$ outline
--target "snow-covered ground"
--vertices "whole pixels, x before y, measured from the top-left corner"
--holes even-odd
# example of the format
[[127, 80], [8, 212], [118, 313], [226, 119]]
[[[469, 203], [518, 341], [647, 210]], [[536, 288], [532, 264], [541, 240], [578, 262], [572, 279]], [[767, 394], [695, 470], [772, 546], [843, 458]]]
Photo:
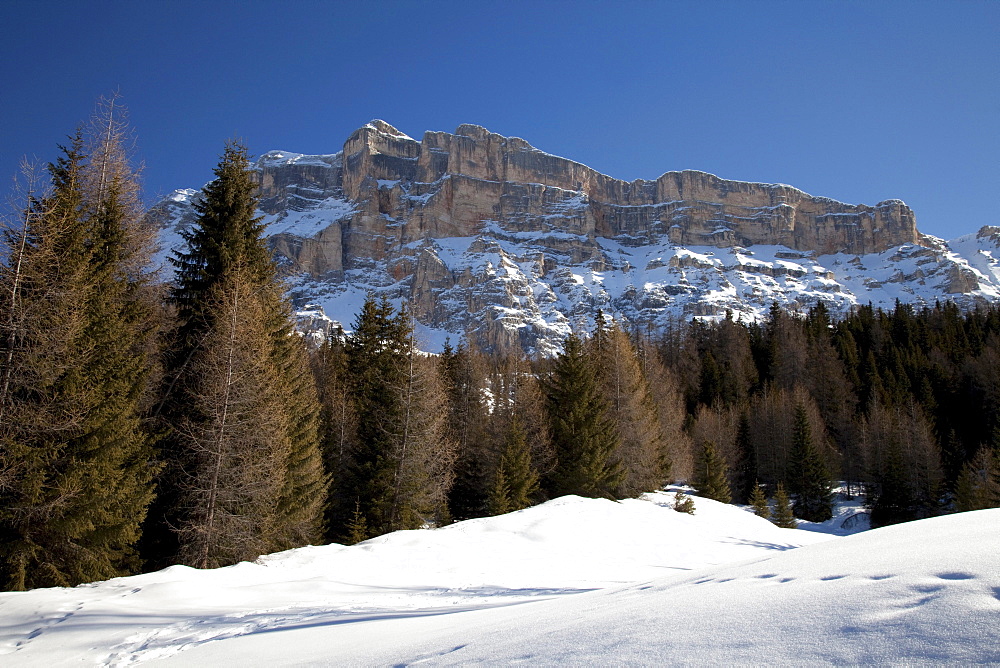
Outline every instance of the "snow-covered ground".
[[184, 567], [72, 588], [0, 594], [0, 666], [123, 665], [146, 662], [171, 665], [344, 665], [475, 664], [586, 665], [976, 663], [1000, 661], [996, 640], [1000, 613], [1000, 509], [954, 515], [841, 537], [819, 532], [779, 529], [743, 509], [697, 498], [695, 516], [672, 511], [672, 495], [659, 493], [621, 502], [566, 497], [506, 516], [468, 521], [435, 530], [398, 532], [354, 546], [307, 547], [216, 570], [200, 571]]

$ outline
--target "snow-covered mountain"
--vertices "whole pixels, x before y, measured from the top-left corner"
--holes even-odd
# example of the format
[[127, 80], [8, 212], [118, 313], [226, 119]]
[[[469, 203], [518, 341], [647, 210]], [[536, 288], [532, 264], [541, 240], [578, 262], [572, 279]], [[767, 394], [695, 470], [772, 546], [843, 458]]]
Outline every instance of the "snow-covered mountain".
[[403, 665], [839, 665], [979, 664], [1000, 662], [995, 640], [1000, 604], [1000, 509], [961, 513], [839, 537], [813, 531], [780, 529], [744, 509], [697, 497], [694, 516], [672, 510], [673, 495], [661, 492], [619, 502], [568, 496], [509, 515], [465, 521], [439, 529], [395, 532], [349, 547], [335, 545], [305, 547], [210, 571], [176, 566], [157, 572], [74, 587], [0, 593], [0, 664], [5, 666], [132, 665], [147, 663], [182, 666]]
[[[703, 172], [669, 172], [652, 181], [621, 182], [575, 162], [539, 151], [523, 140], [498, 136], [478, 126], [462, 125], [453, 133], [429, 132], [418, 142], [382, 121], [373, 121], [351, 135], [340, 153], [325, 156], [269, 151], [255, 163], [261, 184], [260, 208], [274, 252], [290, 277], [292, 293], [299, 305], [311, 304], [304, 319], [319, 327], [327, 316], [349, 325], [365, 293], [372, 289], [411, 304], [428, 348], [439, 347], [445, 336], [471, 335], [485, 348], [520, 346], [530, 351], [553, 352], [573, 327], [588, 327], [598, 309], [637, 328], [656, 327], [677, 316], [761, 318], [772, 303], [803, 310], [822, 300], [837, 314], [859, 304], [892, 307], [896, 300], [922, 305], [951, 299], [965, 308], [1000, 297], [1000, 227], [983, 227], [978, 233], [947, 241], [920, 234], [912, 210], [896, 199], [870, 206], [850, 205], [809, 195], [789, 186], [728, 181]], [[196, 190], [178, 190], [152, 208], [151, 216], [160, 229], [164, 253], [180, 244], [179, 230], [192, 222]]]

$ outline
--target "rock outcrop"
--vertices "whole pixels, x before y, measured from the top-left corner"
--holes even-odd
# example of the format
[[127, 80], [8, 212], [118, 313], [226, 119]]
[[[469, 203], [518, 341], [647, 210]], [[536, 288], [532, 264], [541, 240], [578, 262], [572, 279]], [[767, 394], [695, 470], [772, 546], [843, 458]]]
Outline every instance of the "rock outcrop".
[[[305, 299], [316, 301], [310, 293], [340, 294], [353, 289], [381, 289], [410, 302], [420, 322], [430, 328], [454, 332], [474, 332], [484, 346], [518, 345], [542, 350], [599, 307], [638, 323], [653, 323], [667, 312], [685, 316], [754, 311], [756, 301], [775, 297], [761, 282], [808, 282], [810, 295], [780, 300], [794, 307], [822, 298], [843, 309], [851, 301], [817, 258], [828, 255], [869, 256], [902, 246], [914, 262], [922, 252], [943, 257], [933, 240], [918, 233], [913, 212], [900, 200], [887, 200], [872, 206], [847, 204], [807, 194], [790, 186], [730, 181], [699, 171], [668, 172], [654, 180], [623, 181], [601, 174], [584, 165], [540, 151], [522, 139], [497, 135], [477, 125], [461, 125], [454, 133], [426, 132], [419, 142], [378, 119], [353, 132], [336, 155], [306, 155], [272, 151], [259, 158], [260, 205], [276, 255], [289, 274], [297, 276]], [[980, 278], [972, 267], [957, 266], [931, 271], [924, 267], [902, 273], [922, 281], [931, 274], [940, 278], [942, 293], [968, 293], [980, 289]], [[192, 219], [182, 202], [192, 193], [167, 198], [152, 212], [166, 229]], [[755, 247], [773, 247], [764, 261], [753, 257]], [[331, 314], [341, 321], [350, 322], [350, 314]]]
[[675, 244], [726, 247], [766, 244], [822, 253], [843, 252], [861, 254], [881, 251], [903, 243], [921, 243], [912, 211], [897, 199], [871, 206], [851, 205], [809, 195], [789, 186], [729, 181], [698, 171], [667, 172], [655, 180], [621, 181], [602, 174], [584, 165], [539, 151], [522, 139], [504, 137], [474, 125], [461, 125], [454, 134], [428, 131], [419, 143], [382, 121], [374, 121], [354, 132], [346, 141], [341, 154], [332, 156], [295, 156], [283, 159], [280, 153], [266, 154], [260, 163], [262, 210], [270, 214], [301, 211], [329, 197], [358, 204], [352, 214], [302, 243], [286, 241], [278, 247], [297, 269], [319, 275], [384, 258], [400, 247], [421, 239], [477, 235], [489, 224], [508, 234], [556, 233], [563, 238], [557, 249], [576, 261], [595, 254], [594, 238], [613, 238], [625, 244], [640, 245], [667, 240]]

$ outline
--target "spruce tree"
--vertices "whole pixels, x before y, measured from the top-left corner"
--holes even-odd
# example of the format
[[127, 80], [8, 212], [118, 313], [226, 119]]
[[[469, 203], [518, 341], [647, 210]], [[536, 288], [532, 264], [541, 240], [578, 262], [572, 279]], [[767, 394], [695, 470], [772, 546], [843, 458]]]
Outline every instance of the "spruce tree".
[[778, 483], [777, 490], [775, 494], [775, 506], [772, 521], [777, 527], [793, 529], [797, 528], [797, 522], [794, 515], [790, 499], [782, 483]]
[[135, 177], [124, 148], [126, 128], [112, 100], [94, 121], [98, 128], [86, 141], [80, 132], [51, 168], [52, 196], [28, 202], [22, 230], [6, 236], [8, 262], [0, 271], [6, 301], [0, 308], [4, 330], [3, 392], [0, 398], [0, 456], [10, 477], [0, 493], [0, 576], [6, 589], [68, 585], [135, 572], [138, 565], [135, 546], [152, 493], [151, 448], [140, 416], [145, 404], [152, 310], [145, 267], [149, 237], [143, 231]]
[[755, 483], [753, 490], [750, 497], [750, 503], [756, 516], [766, 519], [771, 519], [772, 514], [769, 506], [767, 498], [762, 488], [759, 483]]
[[601, 395], [592, 361], [585, 355], [583, 345], [578, 336], [570, 335], [565, 342], [563, 351], [557, 358], [547, 382], [546, 393], [550, 429], [557, 460], [555, 468], [549, 476], [547, 487], [552, 496], [573, 494], [590, 497], [614, 498], [614, 492], [622, 482], [624, 473], [620, 463], [613, 458], [619, 445], [614, 424], [607, 415], [607, 405]]
[[493, 516], [505, 514], [513, 510], [511, 502], [511, 492], [507, 477], [506, 471], [503, 461], [498, 463], [491, 485], [488, 490], [487, 503], [487, 510], [489, 514]]
[[695, 504], [693, 499], [681, 491], [677, 491], [674, 496], [673, 509], [678, 512], [689, 514], [695, 514]]
[[962, 512], [997, 507], [1000, 503], [1000, 485], [998, 479], [999, 467], [996, 454], [986, 447], [982, 447], [975, 457], [963, 467], [956, 484], [955, 495], [955, 504], [957, 512]]
[[358, 507], [363, 514], [368, 531], [378, 534], [391, 530], [388, 521], [395, 467], [392, 456], [396, 427], [400, 424], [404, 410], [398, 389], [403, 383], [406, 365], [406, 344], [409, 334], [406, 321], [397, 316], [392, 305], [384, 296], [379, 300], [369, 293], [356, 319], [346, 345], [346, 356], [357, 422], [357, 443], [350, 453], [350, 460], [345, 470], [343, 479], [337, 482], [342, 490], [339, 494], [352, 510]]
[[447, 493], [453, 479], [455, 446], [444, 430], [447, 413], [446, 396], [436, 360], [426, 358], [416, 350], [411, 321], [404, 308], [398, 314], [385, 296], [378, 300], [370, 293], [361, 308], [346, 346], [347, 362], [357, 423], [356, 438], [337, 497], [360, 506], [369, 534], [378, 535], [401, 529], [411, 529], [444, 521]]
[[831, 477], [827, 466], [820, 452], [814, 445], [808, 415], [803, 404], [798, 402], [795, 409], [792, 446], [787, 478], [789, 490], [795, 497], [794, 510], [796, 517], [813, 522], [822, 522], [832, 518], [833, 497]]
[[[249, 550], [278, 550], [318, 541], [322, 535], [322, 515], [327, 485], [318, 442], [318, 407], [313, 377], [308, 371], [302, 340], [292, 334], [289, 306], [263, 238], [263, 227], [256, 216], [256, 189], [245, 146], [230, 141], [215, 171], [216, 179], [206, 186], [196, 207], [198, 221], [184, 236], [188, 248], [172, 259], [178, 270], [171, 297], [177, 308], [178, 323], [171, 340], [160, 416], [167, 434], [161, 443], [161, 455], [168, 464], [161, 481], [156, 517], [151, 518], [151, 530], [160, 532], [146, 546], [154, 563], [168, 563], [176, 552], [195, 565], [220, 564], [238, 557], [235, 551], [221, 547], [209, 556], [199, 546], [204, 484], [205, 466], [240, 466], [238, 458], [221, 457], [217, 451], [206, 464], [203, 432], [212, 431], [216, 416], [191, 409], [203, 403], [217, 381], [205, 376], [231, 367], [213, 361], [221, 342], [247, 368], [267, 364], [267, 380], [256, 387], [258, 396], [239, 400], [256, 403], [270, 427], [260, 431], [274, 438], [273, 453], [265, 453], [248, 441], [243, 464], [250, 470], [271, 470], [273, 475], [260, 502], [274, 509], [241, 526]], [[233, 302], [260, 320], [252, 327], [232, 328]], [[246, 341], [254, 341], [260, 359], [235, 355], [246, 348]], [[243, 492], [219, 488], [219, 493], [239, 498]], [[181, 541], [172, 544], [164, 529], [169, 527]], [[227, 479], [237, 486], [248, 483], [235, 474]], [[225, 398], [211, 401], [227, 407]], [[238, 338], [229, 341], [227, 332]]]
[[724, 503], [731, 503], [732, 495], [727, 479], [727, 472], [728, 468], [724, 459], [718, 452], [713, 441], [705, 440], [696, 461], [692, 485], [697, 491], [699, 496], [712, 499]]
[[531, 505], [538, 491], [539, 478], [532, 466], [530, 449], [527, 443], [525, 430], [519, 418], [515, 415], [510, 421], [509, 430], [505, 439], [504, 448], [499, 456], [489, 496], [489, 513], [495, 515], [522, 509]]

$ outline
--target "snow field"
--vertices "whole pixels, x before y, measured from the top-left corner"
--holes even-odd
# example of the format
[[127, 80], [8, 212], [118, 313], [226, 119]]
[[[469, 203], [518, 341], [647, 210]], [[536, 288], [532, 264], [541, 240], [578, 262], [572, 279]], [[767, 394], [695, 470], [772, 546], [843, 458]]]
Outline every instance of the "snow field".
[[181, 567], [72, 588], [0, 594], [0, 664], [7, 666], [123, 665], [366, 665], [455, 664], [612, 665], [975, 663], [1000, 661], [994, 642], [1000, 614], [1000, 568], [994, 559], [1000, 545], [1000, 509], [948, 516], [838, 538], [810, 531], [782, 530], [740, 508], [697, 498], [695, 516], [672, 511], [673, 494], [658, 493], [620, 502], [566, 496], [510, 515], [473, 520], [434, 530], [396, 532], [352, 547], [333, 545], [300, 548], [226, 568], [202, 571]]

